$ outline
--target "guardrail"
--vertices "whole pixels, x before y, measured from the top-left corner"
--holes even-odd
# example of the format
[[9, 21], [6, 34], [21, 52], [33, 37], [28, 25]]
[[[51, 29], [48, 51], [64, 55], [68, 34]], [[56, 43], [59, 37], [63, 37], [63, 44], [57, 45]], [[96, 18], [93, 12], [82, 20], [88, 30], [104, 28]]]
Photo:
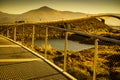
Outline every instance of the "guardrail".
[[[66, 65], [67, 61], [67, 57], [68, 43], [68, 35], [69, 33], [67, 32], [70, 32], [81, 35], [89, 37], [91, 37], [95, 38], [95, 49], [94, 58], [93, 73], [93, 80], [96, 80], [96, 73], [97, 69], [96, 71], [97, 66], [98, 54], [98, 44], [99, 40], [107, 41], [110, 42], [120, 45], [120, 40], [113, 39], [105, 37], [95, 35], [91, 34], [83, 33], [85, 32], [76, 31], [68, 29], [62, 28], [57, 27], [43, 24], [36, 24], [35, 26], [35, 23], [32, 27], [32, 47], [34, 50], [35, 40], [35, 27], [37, 26], [46, 28], [45, 29], [45, 52], [43, 53], [45, 53], [44, 57], [47, 58], [48, 54], [47, 53], [48, 37], [49, 33], [48, 35], [48, 29], [50, 28], [63, 31], [65, 32], [65, 36], [64, 47], [64, 65], [63, 69], [66, 73], [67, 63]], [[14, 37], [13, 39], [16, 41], [17, 39], [17, 35], [16, 37], [17, 33], [17, 30], [16, 29], [18, 25], [14, 26]], [[6, 37], [7, 36], [8, 37], [11, 35], [9, 33], [11, 32], [9, 31], [12, 27], [11, 28], [7, 27]], [[25, 29], [24, 31], [24, 26], [23, 25], [25, 24], [21, 24], [19, 25], [23, 26], [23, 34], [22, 32], [23, 36], [23, 42], [24, 40], [24, 35]], [[4, 34], [6, 30], [2, 30], [4, 31], [1, 31], [1, 34]]]

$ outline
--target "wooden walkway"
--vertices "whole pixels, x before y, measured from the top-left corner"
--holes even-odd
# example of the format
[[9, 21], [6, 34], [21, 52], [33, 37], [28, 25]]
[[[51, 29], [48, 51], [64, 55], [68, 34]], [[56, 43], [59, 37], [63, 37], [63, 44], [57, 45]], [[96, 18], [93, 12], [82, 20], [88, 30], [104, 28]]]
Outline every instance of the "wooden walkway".
[[71, 76], [67, 73], [62, 71], [62, 70], [58, 68], [48, 61], [42, 57], [38, 55], [36, 55], [37, 53], [31, 51], [24, 47], [25, 46], [20, 45], [13, 41], [11, 41], [6, 38], [2, 36], [0, 36], [0, 80], [77, 80]]

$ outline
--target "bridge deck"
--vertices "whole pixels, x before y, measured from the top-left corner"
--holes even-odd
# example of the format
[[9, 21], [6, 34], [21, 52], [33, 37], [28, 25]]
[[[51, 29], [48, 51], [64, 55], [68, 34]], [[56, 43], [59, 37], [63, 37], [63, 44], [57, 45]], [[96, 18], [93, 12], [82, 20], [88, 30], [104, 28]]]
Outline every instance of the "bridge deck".
[[62, 73], [58, 70], [42, 59], [35, 55], [31, 52], [17, 44], [8, 40], [3, 37], [0, 36], [0, 80], [8, 80], [6, 79], [17, 80], [21, 79], [24, 80], [28, 80], [28, 79], [32, 80], [36, 79], [34, 80], [70, 80], [70, 78], [69, 78]]

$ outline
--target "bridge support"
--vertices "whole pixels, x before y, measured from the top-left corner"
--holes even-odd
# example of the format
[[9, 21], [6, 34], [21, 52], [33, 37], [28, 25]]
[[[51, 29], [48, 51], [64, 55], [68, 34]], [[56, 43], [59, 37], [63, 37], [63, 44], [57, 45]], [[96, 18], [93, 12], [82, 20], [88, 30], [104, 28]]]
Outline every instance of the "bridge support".
[[16, 25], [14, 28], [14, 41], [16, 41]]
[[22, 36], [22, 40], [24, 43], [24, 26], [23, 24]]
[[7, 36], [9, 39], [9, 29], [7, 27]]
[[34, 49], [34, 44], [35, 38], [34, 34], [35, 36], [35, 26], [33, 25], [32, 37], [32, 49]]
[[67, 60], [67, 54], [68, 42], [68, 32], [65, 32], [65, 38], [64, 51], [64, 71], [66, 72]]
[[97, 65], [98, 53], [98, 41], [100, 40], [96, 39], [95, 42], [95, 48], [94, 59], [93, 72], [93, 80], [96, 80], [96, 75]]
[[48, 37], [48, 27], [46, 27], [45, 30], [46, 34], [45, 32], [45, 58], [47, 58], [47, 49]]

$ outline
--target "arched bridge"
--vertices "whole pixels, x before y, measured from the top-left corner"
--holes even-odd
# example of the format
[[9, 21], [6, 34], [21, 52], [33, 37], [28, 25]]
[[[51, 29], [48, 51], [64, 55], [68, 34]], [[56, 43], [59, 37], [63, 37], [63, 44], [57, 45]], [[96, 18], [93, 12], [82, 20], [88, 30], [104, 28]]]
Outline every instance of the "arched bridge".
[[90, 16], [91, 19], [91, 17], [100, 19], [100, 22], [101, 20], [104, 24], [106, 20], [105, 18], [107, 18], [112, 17], [117, 19], [120, 20], [120, 14], [100, 14], [96, 15]]
[[97, 14], [99, 15], [90, 16], [93, 17], [113, 17], [119, 19], [120, 19], [120, 14]]

